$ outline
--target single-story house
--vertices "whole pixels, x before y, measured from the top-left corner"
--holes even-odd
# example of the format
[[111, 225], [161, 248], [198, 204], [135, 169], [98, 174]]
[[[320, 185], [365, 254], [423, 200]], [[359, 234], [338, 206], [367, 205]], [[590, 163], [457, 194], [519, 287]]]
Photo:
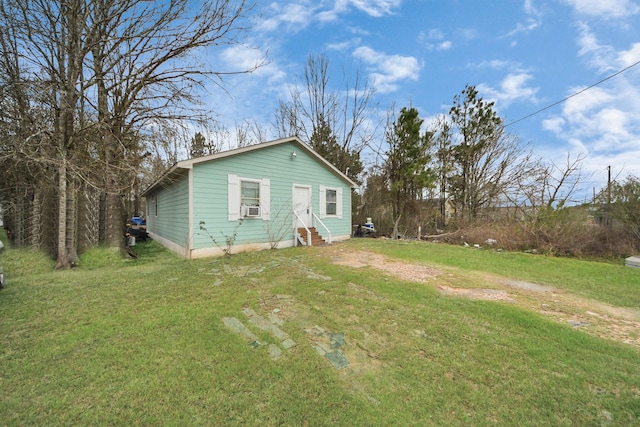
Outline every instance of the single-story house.
[[351, 234], [351, 189], [358, 186], [349, 178], [297, 137], [289, 137], [178, 162], [143, 192], [146, 202], [146, 225], [149, 236], [171, 250], [188, 258], [197, 258], [251, 250], [335, 242], [349, 238]]

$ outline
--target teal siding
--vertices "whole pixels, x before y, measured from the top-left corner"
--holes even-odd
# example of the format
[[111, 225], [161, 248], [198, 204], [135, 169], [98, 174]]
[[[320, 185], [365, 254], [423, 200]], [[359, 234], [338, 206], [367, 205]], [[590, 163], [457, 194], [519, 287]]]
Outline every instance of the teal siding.
[[[283, 143], [241, 152], [227, 156], [192, 164], [191, 173], [193, 218], [189, 219], [189, 174], [184, 174], [178, 178], [167, 179], [157, 191], [147, 195], [147, 226], [150, 232], [181, 247], [196, 250], [217, 247], [221, 249], [226, 248], [226, 239], [235, 235], [234, 245], [254, 244], [268, 244], [274, 241], [292, 241], [294, 220], [292, 209], [293, 185], [309, 186], [312, 190], [312, 208], [314, 213], [320, 217], [320, 187], [342, 188], [342, 218], [331, 217], [323, 218], [322, 222], [331, 230], [332, 236], [349, 236], [351, 232], [351, 188], [340, 176], [295, 142]], [[230, 219], [229, 210], [229, 174], [246, 179], [261, 181], [269, 179], [269, 219], [256, 218]], [[324, 227], [317, 225], [318, 232], [326, 237]], [[155, 216], [155, 202], [157, 197], [158, 208]], [[190, 223], [194, 229], [189, 230]]]
[[[181, 246], [186, 247], [188, 240], [189, 219], [188, 212], [188, 177], [185, 176], [180, 178], [153, 195], [153, 200], [151, 204], [148, 203], [147, 227], [152, 232]], [[157, 217], [155, 214], [155, 207], [154, 203], [157, 203]]]
[[[224, 247], [226, 236], [231, 236], [236, 233], [236, 244], [270, 242], [267, 221], [257, 218], [247, 218], [242, 221], [228, 221], [228, 174], [235, 174], [242, 178], [257, 179], [270, 178], [270, 218], [272, 230], [278, 228], [279, 223], [284, 223], [286, 230], [292, 230], [292, 184], [308, 185], [312, 187], [313, 210], [319, 216], [319, 193], [320, 185], [343, 188], [343, 219], [327, 218], [322, 220], [331, 230], [333, 235], [349, 235], [351, 231], [350, 192], [349, 186], [331, 171], [293, 143], [286, 143], [271, 147], [194, 165], [193, 175], [194, 235], [193, 248], [198, 249], [212, 246], [212, 236], [218, 245]], [[211, 236], [199, 229], [201, 221]], [[282, 239], [290, 239], [292, 233], [288, 231]], [[293, 151], [297, 152], [295, 159], [290, 155]], [[323, 230], [319, 227], [321, 235]]]

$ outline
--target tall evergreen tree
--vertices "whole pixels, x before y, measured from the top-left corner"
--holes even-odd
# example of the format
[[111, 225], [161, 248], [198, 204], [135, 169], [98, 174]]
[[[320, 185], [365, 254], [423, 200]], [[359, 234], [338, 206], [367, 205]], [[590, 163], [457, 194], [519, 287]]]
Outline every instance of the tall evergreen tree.
[[357, 182], [362, 171], [363, 167], [359, 152], [350, 149], [339, 144], [328, 123], [321, 116], [310, 138], [309, 144], [317, 153], [321, 155], [337, 168], [353, 180]]
[[205, 137], [198, 131], [191, 140], [190, 149], [190, 157], [193, 158], [200, 157], [215, 153], [215, 151], [211, 144], [207, 142]]
[[433, 186], [435, 182], [435, 174], [428, 166], [432, 158], [433, 132], [428, 131], [422, 132], [423, 120], [419, 118], [418, 109], [412, 108], [402, 108], [398, 117], [391, 127], [387, 129], [386, 137], [389, 148], [387, 152], [386, 172], [393, 201], [393, 216], [396, 226], [404, 212], [422, 198], [424, 190]]
[[451, 154], [457, 168], [457, 172], [452, 178], [449, 187], [460, 208], [459, 212], [463, 219], [476, 216], [486, 194], [483, 194], [483, 184], [487, 184], [483, 175], [483, 161], [490, 149], [498, 144], [502, 133], [502, 121], [493, 108], [495, 103], [486, 101], [479, 97], [475, 87], [467, 85], [462, 92], [454, 97], [454, 103], [450, 110], [449, 115], [453, 126], [458, 130], [459, 142], [451, 148]]

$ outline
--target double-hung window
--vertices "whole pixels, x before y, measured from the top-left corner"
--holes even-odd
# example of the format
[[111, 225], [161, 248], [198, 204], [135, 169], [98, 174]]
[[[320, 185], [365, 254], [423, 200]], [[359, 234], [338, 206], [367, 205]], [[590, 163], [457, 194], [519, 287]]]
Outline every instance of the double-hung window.
[[254, 206], [252, 207], [260, 206], [260, 182], [254, 181], [240, 180], [241, 196], [241, 206]]
[[270, 202], [270, 180], [267, 178], [258, 179], [254, 178], [240, 177], [234, 174], [228, 174], [228, 221], [235, 221], [243, 218], [247, 218], [269, 220]]
[[343, 217], [342, 201], [343, 195], [343, 189], [339, 187], [338, 188], [326, 187], [321, 185], [320, 187], [319, 196], [320, 218], [333, 217], [340, 219]]
[[336, 215], [337, 213], [337, 190], [333, 189], [327, 189], [326, 192], [326, 215], [330, 216], [331, 215]]

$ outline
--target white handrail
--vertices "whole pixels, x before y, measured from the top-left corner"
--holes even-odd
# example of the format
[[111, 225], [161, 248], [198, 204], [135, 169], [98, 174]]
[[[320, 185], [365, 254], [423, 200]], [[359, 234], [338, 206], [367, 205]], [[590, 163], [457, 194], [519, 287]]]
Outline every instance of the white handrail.
[[[293, 212], [296, 217], [303, 226], [305, 229], [307, 233], [307, 244], [308, 246], [312, 246], [311, 230], [310, 232], [310, 230], [294, 209]], [[297, 238], [297, 229], [298, 228], [294, 227], [294, 237]]]
[[312, 214], [316, 221], [321, 224], [323, 228], [327, 231], [327, 243], [330, 244], [332, 243], [331, 238], [331, 232], [328, 228], [320, 219], [314, 212], [313, 214]]

